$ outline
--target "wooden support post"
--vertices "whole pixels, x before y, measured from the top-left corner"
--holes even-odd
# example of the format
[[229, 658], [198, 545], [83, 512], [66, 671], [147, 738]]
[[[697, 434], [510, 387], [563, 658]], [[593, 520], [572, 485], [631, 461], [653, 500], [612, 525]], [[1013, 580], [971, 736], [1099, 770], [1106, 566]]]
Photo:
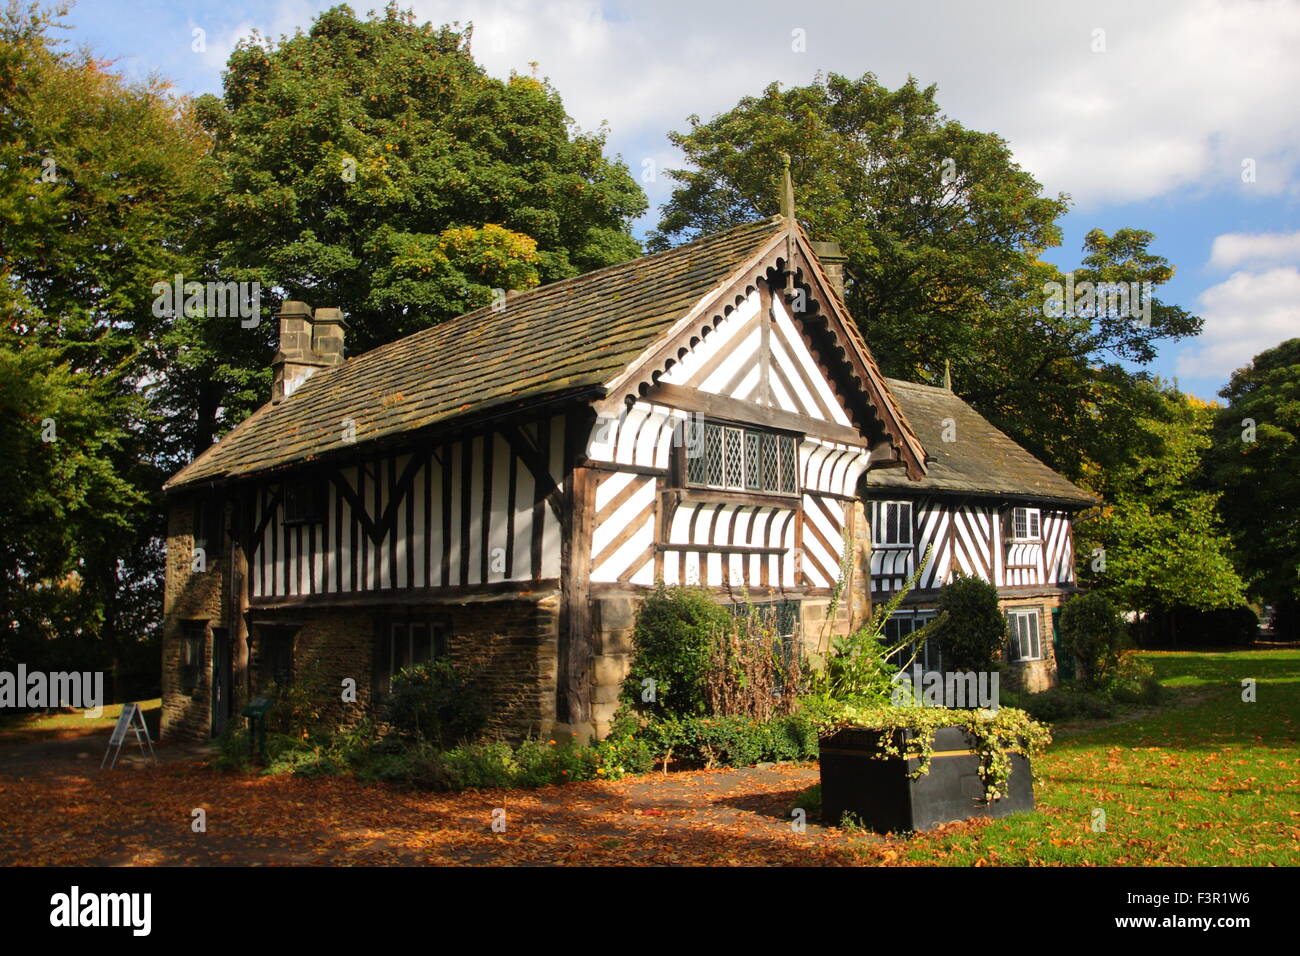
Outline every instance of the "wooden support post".
[[584, 408], [571, 413], [566, 424], [566, 470], [561, 518], [562, 532], [561, 571], [561, 605], [558, 655], [556, 721], [569, 724], [576, 732], [592, 718], [591, 668], [593, 651], [592, 614], [590, 594], [591, 552], [597, 473], [584, 465], [586, 442], [594, 421], [592, 410]]

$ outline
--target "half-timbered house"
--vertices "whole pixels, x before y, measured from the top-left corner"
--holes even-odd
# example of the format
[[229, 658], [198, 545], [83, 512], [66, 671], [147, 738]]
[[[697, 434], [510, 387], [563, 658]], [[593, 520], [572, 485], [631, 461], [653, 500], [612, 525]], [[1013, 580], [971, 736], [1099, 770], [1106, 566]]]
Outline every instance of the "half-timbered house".
[[[392, 673], [410, 664], [444, 655], [474, 674], [493, 700], [493, 728], [504, 734], [605, 732], [629, 663], [637, 601], [657, 582], [702, 584], [722, 601], [766, 603], [791, 634], [841, 633], [868, 613], [872, 588], [888, 589], [907, 561], [875, 562], [863, 492], [921, 502], [938, 493], [947, 453], [914, 431], [933, 426], [911, 390], [884, 378], [843, 304], [834, 245], [813, 243], [791, 216], [775, 216], [660, 253], [528, 291], [346, 360], [340, 312], [288, 301], [281, 307], [272, 399], [166, 483], [170, 506], [164, 638], [163, 733], [193, 737], [219, 732], [252, 694], [272, 680], [306, 681], [327, 692], [341, 718], [359, 714], [386, 693]], [[833, 620], [826, 620], [847, 540], [846, 588]], [[1021, 560], [999, 552], [998, 573], [1011, 583]]]
[[[913, 425], [928, 455], [926, 475], [918, 481], [888, 470], [873, 471], [866, 479], [871, 534], [870, 585], [873, 601], [886, 600], [922, 569], [886, 629], [891, 641], [903, 637], [933, 617], [939, 589], [957, 573], [979, 577], [996, 585], [1011, 637], [1005, 654], [1017, 677], [1029, 691], [1045, 690], [1056, 682], [1055, 623], [1064, 600], [1077, 591], [1072, 528], [1073, 515], [1098, 500], [1054, 471], [1002, 433], [947, 387], [935, 387], [891, 379], [887, 382], [907, 420]], [[924, 668], [943, 670], [937, 641], [920, 649], [918, 658]]]

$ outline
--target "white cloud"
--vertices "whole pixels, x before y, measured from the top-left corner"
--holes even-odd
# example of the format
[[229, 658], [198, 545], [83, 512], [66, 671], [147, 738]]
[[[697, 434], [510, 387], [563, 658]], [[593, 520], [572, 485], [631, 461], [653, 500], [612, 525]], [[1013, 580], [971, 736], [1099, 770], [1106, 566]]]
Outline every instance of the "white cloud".
[[1209, 265], [1216, 268], [1227, 269], [1249, 264], [1256, 266], [1272, 265], [1293, 262], [1300, 263], [1300, 231], [1289, 233], [1233, 233], [1217, 236], [1213, 242]]
[[1178, 361], [1178, 375], [1227, 378], [1233, 370], [1249, 363], [1255, 355], [1288, 339], [1300, 336], [1300, 269], [1290, 265], [1259, 272], [1240, 271], [1202, 293], [1199, 300], [1205, 328], [1193, 351], [1183, 352]]
[[[924, 86], [936, 82], [943, 110], [969, 127], [996, 132], [1009, 140], [1017, 159], [1051, 191], [1067, 191], [1084, 207], [1159, 197], [1178, 190], [1234, 189], [1244, 196], [1300, 195], [1300, 110], [1289, 108], [1300, 91], [1300, 4], [1286, 0], [1103, 0], [1085, 5], [1058, 0], [1012, 0], [994, 5], [947, 0], [907, 4], [791, 4], [782, 0], [732, 0], [728, 2], [612, 0], [410, 0], [421, 21], [475, 23], [474, 54], [497, 76], [533, 63], [556, 84], [571, 115], [588, 130], [608, 119], [611, 145], [637, 170], [643, 158], [664, 154], [668, 129], [681, 129], [692, 112], [706, 118], [772, 82], [808, 83], [819, 70], [857, 76], [869, 70], [893, 88], [913, 73]], [[208, 40], [214, 61], [254, 24], [273, 35], [301, 26], [332, 0], [282, 0], [229, 33]], [[665, 199], [670, 185], [662, 178], [649, 189], [653, 201]], [[807, 52], [792, 51], [791, 31], [806, 33]], [[1256, 163], [1256, 182], [1240, 181], [1245, 158]], [[1092, 52], [1096, 29], [1105, 30], [1105, 52]]]

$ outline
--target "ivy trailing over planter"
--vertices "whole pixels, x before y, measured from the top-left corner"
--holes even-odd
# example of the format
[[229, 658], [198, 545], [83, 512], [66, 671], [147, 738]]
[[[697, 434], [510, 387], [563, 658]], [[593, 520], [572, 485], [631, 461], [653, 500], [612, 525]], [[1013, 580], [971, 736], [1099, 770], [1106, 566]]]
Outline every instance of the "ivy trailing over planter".
[[955, 727], [968, 734], [980, 759], [979, 773], [989, 800], [1004, 797], [1011, 770], [1011, 753], [1018, 751], [1028, 758], [1037, 778], [1036, 759], [1051, 741], [1050, 729], [1019, 709], [1003, 707], [995, 711], [922, 707], [909, 707], [842, 704], [822, 718], [821, 736], [826, 737], [845, 727], [863, 728], [881, 733], [877, 759], [913, 759], [919, 762], [910, 775], [915, 778], [928, 772], [933, 754], [934, 731], [944, 727]]

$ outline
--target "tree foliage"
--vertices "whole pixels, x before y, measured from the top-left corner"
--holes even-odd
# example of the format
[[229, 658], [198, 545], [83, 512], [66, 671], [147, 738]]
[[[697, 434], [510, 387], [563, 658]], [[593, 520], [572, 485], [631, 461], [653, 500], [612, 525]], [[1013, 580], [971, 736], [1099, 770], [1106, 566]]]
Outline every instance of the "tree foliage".
[[[1076, 475], [1080, 459], [1102, 460], [1114, 451], [1107, 439], [1123, 432], [1124, 373], [1114, 364], [1120, 359], [1149, 362], [1160, 339], [1196, 334], [1201, 320], [1155, 299], [1148, 324], [1106, 303], [1047, 315], [1044, 284], [1066, 278], [1040, 255], [1061, 240], [1056, 220], [1067, 210], [1067, 196], [1044, 196], [1039, 182], [1013, 162], [1008, 145], [997, 135], [971, 130], [939, 113], [934, 87], [921, 88], [913, 79], [891, 91], [869, 73], [856, 80], [833, 73], [810, 84], [782, 90], [776, 83], [705, 123], [692, 115], [688, 131], [669, 134], [691, 166], [669, 172], [680, 184], [666, 204], [652, 246], [661, 247], [778, 211], [781, 152], [790, 153], [798, 197], [796, 214], [814, 239], [837, 240], [848, 258], [848, 303], [885, 372], [901, 378], [935, 382], [950, 361], [957, 391], [1025, 446], [1068, 475]], [[1088, 235], [1076, 282], [1146, 281], [1158, 287], [1174, 274], [1169, 263], [1148, 251], [1150, 232], [1124, 228], [1110, 235], [1096, 229]], [[1112, 428], [1106, 416], [1117, 411], [1121, 417]]]
[[1059, 628], [1060, 647], [1064, 652], [1072, 655], [1079, 664], [1079, 676], [1083, 681], [1094, 684], [1102, 680], [1118, 666], [1120, 655], [1125, 643], [1125, 632], [1117, 610], [1102, 592], [1092, 592], [1077, 596], [1066, 603], [1061, 613]]
[[255, 278], [291, 297], [343, 308], [351, 323], [350, 348], [364, 350], [492, 301], [494, 290], [526, 288], [631, 258], [640, 252], [628, 223], [646, 209], [644, 195], [622, 162], [604, 156], [604, 133], [575, 130], [555, 89], [542, 79], [516, 74], [504, 81], [490, 77], [471, 55], [471, 30], [421, 24], [391, 3], [382, 14], [361, 20], [345, 5], [322, 12], [308, 31], [273, 43], [257, 35], [240, 43], [229, 60], [224, 98], [204, 97], [198, 105], [205, 124], [216, 139], [221, 207], [215, 220], [215, 250], [223, 271]]
[[1228, 404], [1216, 416], [1206, 450], [1209, 480], [1224, 491], [1218, 502], [1244, 568], [1258, 592], [1271, 601], [1290, 603], [1300, 599], [1300, 339], [1291, 339], [1257, 355], [1249, 365], [1236, 371], [1220, 394]]
[[201, 189], [200, 163], [207, 139], [162, 82], [128, 83], [88, 52], [67, 49], [52, 37], [59, 13], [11, 1], [0, 13], [0, 90], [5, 121], [0, 127], [0, 422], [5, 453], [0, 460], [0, 602], [5, 631], [0, 657], [44, 663], [60, 658], [60, 645], [82, 646], [81, 667], [119, 664], [156, 630], [159, 589], [161, 521], [154, 494], [162, 478], [157, 455], [158, 413], [150, 392], [162, 369], [157, 342], [166, 329], [150, 308], [153, 282], [187, 266], [182, 241], [194, 226], [193, 198]]
[[1126, 444], [1130, 459], [1104, 468], [1091, 464], [1084, 479], [1107, 501], [1100, 511], [1089, 513], [1076, 523], [1075, 532], [1083, 580], [1105, 591], [1119, 606], [1143, 613], [1180, 607], [1208, 610], [1238, 606], [1245, 601], [1244, 585], [1234, 566], [1229, 535], [1217, 509], [1225, 496], [1204, 486], [1202, 457], [1212, 444], [1211, 430], [1216, 409], [1168, 386], [1142, 383], [1140, 404], [1148, 409], [1136, 422]]

